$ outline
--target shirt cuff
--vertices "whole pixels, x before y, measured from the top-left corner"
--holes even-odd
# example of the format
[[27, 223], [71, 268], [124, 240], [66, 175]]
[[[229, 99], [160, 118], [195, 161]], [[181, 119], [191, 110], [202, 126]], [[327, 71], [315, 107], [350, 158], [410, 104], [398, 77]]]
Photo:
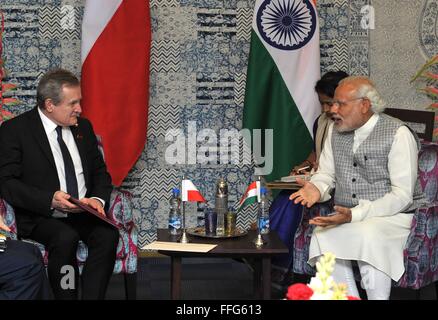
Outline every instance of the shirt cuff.
[[102, 199], [98, 197], [92, 197], [90, 198], [95, 199], [101, 202], [103, 208], [104, 206], [105, 208], [105, 201]]
[[311, 181], [312, 184], [319, 190], [320, 194], [320, 198], [318, 202], [325, 202], [331, 199], [330, 191], [329, 188], [326, 183], [316, 181], [314, 182]]
[[364, 204], [359, 201], [359, 203], [357, 206], [350, 209], [351, 211], [351, 223], [356, 222], [358, 222], [364, 220], [365, 216], [365, 211]]

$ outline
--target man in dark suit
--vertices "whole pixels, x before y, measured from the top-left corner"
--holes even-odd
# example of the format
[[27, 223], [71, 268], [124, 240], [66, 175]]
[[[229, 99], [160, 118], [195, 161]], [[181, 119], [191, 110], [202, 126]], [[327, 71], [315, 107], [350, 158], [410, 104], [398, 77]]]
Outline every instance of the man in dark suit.
[[[0, 252], [0, 300], [17, 300], [40, 299], [50, 299], [49, 286], [42, 258], [41, 253], [37, 247], [32, 244], [21, 241], [11, 240], [6, 241], [7, 246], [4, 252]], [[2, 216], [0, 216], [0, 229], [9, 232], [9, 228], [4, 222]]]
[[0, 186], [1, 196], [15, 208], [19, 237], [32, 239], [45, 245], [49, 253], [48, 274], [55, 299], [76, 299], [79, 275], [76, 260], [76, 252], [79, 239], [88, 245], [88, 257], [82, 272], [82, 299], [103, 299], [114, 267], [119, 232], [113, 227], [81, 209], [69, 201], [70, 196], [80, 199], [103, 215], [105, 204], [108, 204], [112, 188], [111, 179], [97, 145], [97, 141], [90, 122], [80, 117], [81, 109], [81, 91], [79, 81], [70, 71], [59, 69], [50, 71], [43, 76], [37, 87], [37, 107], [4, 123], [0, 128]]

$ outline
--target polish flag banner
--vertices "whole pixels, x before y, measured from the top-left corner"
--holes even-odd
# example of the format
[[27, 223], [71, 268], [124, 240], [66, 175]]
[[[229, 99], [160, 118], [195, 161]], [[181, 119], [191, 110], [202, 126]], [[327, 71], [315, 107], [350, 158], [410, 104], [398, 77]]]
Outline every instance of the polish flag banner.
[[181, 196], [181, 200], [184, 202], [188, 201], [191, 202], [206, 202], [205, 198], [202, 195], [190, 180], [182, 180]]
[[148, 114], [149, 68], [151, 37], [149, 2], [142, 0], [87, 0], [85, 6], [82, 27], [82, 46], [81, 50], [82, 68], [81, 84], [82, 88], [82, 103], [83, 115], [92, 122], [96, 134], [101, 136], [104, 147], [106, 164], [114, 185], [119, 186], [132, 168], [144, 149], [146, 141]]

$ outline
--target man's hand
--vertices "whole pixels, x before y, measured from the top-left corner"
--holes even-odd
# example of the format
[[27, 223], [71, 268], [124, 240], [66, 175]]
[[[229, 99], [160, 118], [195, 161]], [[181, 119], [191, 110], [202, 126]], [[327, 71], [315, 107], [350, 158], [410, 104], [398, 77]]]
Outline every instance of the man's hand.
[[0, 216], [0, 229], [6, 231], [10, 232], [11, 231], [9, 227], [5, 224], [2, 216]]
[[297, 179], [297, 183], [303, 187], [296, 192], [290, 195], [289, 199], [294, 201], [294, 203], [300, 203], [304, 206], [310, 207], [320, 199], [320, 193], [318, 189], [315, 185], [308, 181], [298, 178]]
[[80, 199], [81, 202], [88, 205], [100, 213], [101, 215], [106, 216], [102, 203], [98, 200], [94, 198], [84, 198]]
[[329, 216], [323, 217], [316, 217], [310, 220], [309, 223], [313, 225], [324, 227], [337, 225], [351, 222], [352, 216], [351, 209], [344, 207], [338, 206], [334, 206], [335, 212], [335, 213]]
[[66, 212], [79, 212], [83, 210], [79, 208], [79, 207], [72, 203], [67, 200], [70, 198], [70, 195], [62, 191], [56, 191], [53, 196], [51, 207], [58, 210]]

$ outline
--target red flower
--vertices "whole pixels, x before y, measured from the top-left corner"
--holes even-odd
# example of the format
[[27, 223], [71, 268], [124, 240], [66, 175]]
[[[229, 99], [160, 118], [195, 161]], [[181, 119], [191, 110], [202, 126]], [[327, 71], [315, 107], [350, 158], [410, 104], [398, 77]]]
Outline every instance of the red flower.
[[292, 285], [288, 287], [288, 291], [286, 297], [289, 300], [309, 300], [310, 298], [313, 294], [313, 290], [309, 287], [306, 285], [301, 283], [297, 283]]
[[362, 300], [358, 297], [352, 296], [347, 296], [347, 299], [350, 300]]

